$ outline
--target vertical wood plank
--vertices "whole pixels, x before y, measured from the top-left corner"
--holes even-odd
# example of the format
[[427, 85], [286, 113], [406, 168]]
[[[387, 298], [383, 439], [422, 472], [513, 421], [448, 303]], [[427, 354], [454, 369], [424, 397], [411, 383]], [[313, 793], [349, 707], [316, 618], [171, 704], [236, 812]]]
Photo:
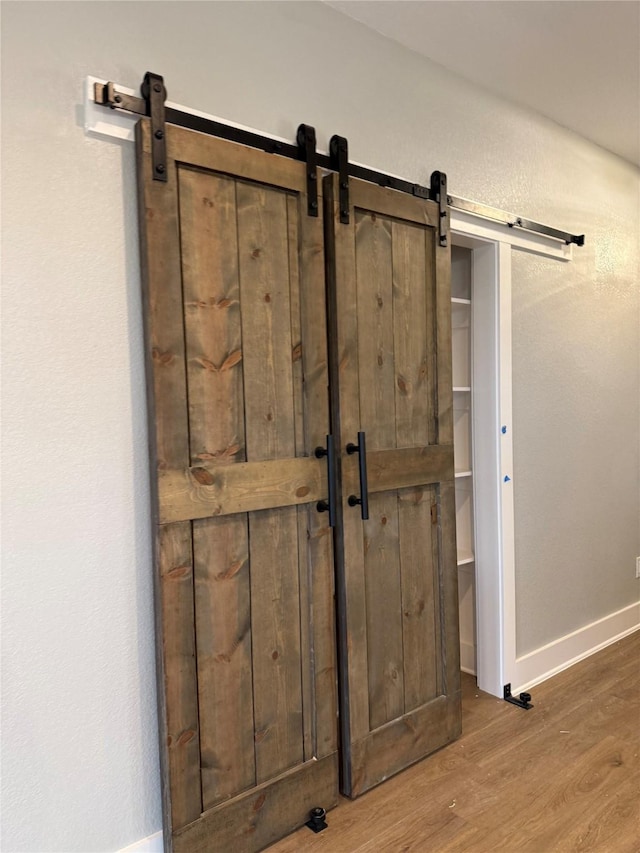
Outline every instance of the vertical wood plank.
[[[320, 759], [337, 749], [337, 668], [335, 640], [334, 575], [332, 532], [328, 525], [328, 516], [317, 512], [314, 505], [298, 512], [304, 517], [306, 529], [300, 531], [300, 550], [305, 556], [309, 568], [311, 605], [309, 667], [312, 671], [311, 695], [313, 712], [312, 753]], [[329, 431], [329, 405], [323, 221], [321, 217], [306, 216], [306, 196], [299, 196], [296, 210], [299, 222], [299, 256], [301, 291], [302, 354], [304, 414], [304, 454], [313, 455], [316, 446], [324, 445], [326, 435]], [[310, 709], [305, 701], [305, 734]], [[322, 211], [322, 197], [318, 202]]]
[[[251, 342], [244, 355], [245, 404], [247, 457], [249, 461], [294, 457], [296, 438], [292, 359], [291, 302], [286, 195], [281, 192], [239, 183], [237, 187], [238, 225], [243, 339]], [[257, 512], [251, 515], [249, 539], [252, 607], [251, 613], [252, 629], [256, 779], [259, 784], [302, 760], [304, 753], [302, 722], [302, 696], [300, 642], [300, 615], [297, 511], [295, 507]]]
[[308, 535], [307, 552], [311, 568], [312, 616], [312, 641], [311, 664], [313, 668], [313, 693], [315, 714], [313, 736], [313, 754], [320, 759], [335, 751], [338, 745], [337, 720], [337, 667], [335, 637], [334, 583], [332, 537], [325, 515], [321, 516], [311, 507], [308, 511]]
[[[447, 695], [451, 710], [451, 726], [456, 736], [461, 732], [460, 689], [460, 655], [458, 581], [456, 546], [455, 488], [453, 481], [441, 482], [439, 489], [439, 532], [438, 577], [441, 605], [440, 657], [441, 663], [442, 692]], [[437, 430], [437, 444], [450, 446], [453, 455], [452, 340], [451, 323], [451, 248], [450, 233], [447, 229], [447, 246], [434, 245], [435, 271], [437, 362], [438, 389]]]
[[[157, 471], [165, 468], [186, 466], [189, 459], [185, 370], [185, 345], [183, 332], [177, 180], [176, 169], [169, 169], [167, 184], [152, 181], [149, 151], [150, 126], [148, 121], [136, 125], [136, 142], [143, 298], [145, 309], [145, 344], [149, 418], [153, 425], [150, 431], [150, 453], [154, 514], [157, 521]], [[203, 810], [199, 766], [199, 731], [195, 653], [192, 548], [190, 523], [156, 527], [156, 562], [154, 574], [159, 695], [160, 752], [162, 764], [165, 832], [169, 838], [173, 830], [195, 820]]]
[[404, 675], [402, 641], [402, 599], [400, 587], [400, 558], [397, 497], [395, 491], [369, 495], [370, 519], [364, 522], [367, 620], [369, 695], [369, 717], [371, 731], [402, 714], [404, 710]]
[[[391, 221], [374, 213], [356, 211], [356, 262], [358, 337], [358, 372], [360, 384], [360, 412], [362, 428], [366, 431], [368, 451], [396, 448], [393, 289]], [[370, 495], [370, 519], [363, 523], [366, 585], [370, 728], [375, 729], [404, 712], [404, 683], [402, 640], [402, 601], [401, 597], [397, 498], [395, 492]]]
[[242, 351], [237, 253], [235, 183], [232, 179], [189, 169], [180, 168], [180, 212], [184, 298], [184, 320], [186, 337], [191, 463], [227, 464], [245, 460], [244, 433]]
[[438, 319], [436, 307], [437, 285], [437, 272], [435, 256], [436, 236], [433, 229], [425, 229], [424, 234], [426, 326], [427, 375], [428, 435], [428, 444], [434, 444], [438, 442], [438, 426], [437, 421], [439, 401], [438, 392], [438, 332], [437, 327]]
[[294, 455], [305, 455], [303, 376], [301, 313], [302, 304], [300, 269], [300, 228], [298, 208], [300, 200], [295, 196], [289, 195], [285, 197], [286, 207], [289, 293], [291, 352], [291, 384], [293, 404]]
[[247, 460], [252, 461], [291, 457], [295, 455], [295, 414], [293, 390], [291, 307], [286, 193], [239, 182], [237, 186], [239, 272], [242, 313], [242, 338], [248, 342], [243, 358]]
[[404, 709], [406, 713], [433, 699], [437, 694], [437, 673], [438, 669], [436, 632], [439, 608], [435, 584], [437, 561], [434, 565], [434, 544], [433, 539], [437, 539], [437, 527], [432, 520], [432, 490], [429, 486], [408, 490], [402, 490], [399, 494], [399, 531], [402, 584], [403, 648], [404, 682]]
[[340, 223], [338, 179], [337, 175], [328, 175], [323, 179], [329, 348], [329, 371], [332, 430], [336, 438], [338, 490], [342, 497], [338, 509], [335, 534], [336, 586], [339, 655], [342, 660], [339, 678], [342, 786], [349, 793], [352, 789], [351, 747], [353, 743], [369, 733], [369, 719], [365, 585], [361, 522], [357, 513], [348, 506], [343, 481], [354, 472], [358, 461], [344, 453], [347, 441], [355, 441], [360, 425], [357, 361], [358, 335], [354, 222], [352, 216], [348, 225]]
[[[440, 521], [441, 525], [439, 549], [439, 580], [442, 609], [441, 642], [442, 692], [446, 694], [452, 703], [456, 703], [460, 695], [460, 656], [458, 584], [458, 575], [456, 555], [455, 504], [455, 488], [453, 482], [447, 481], [440, 484]], [[462, 730], [459, 716], [455, 724], [458, 733]]]
[[[435, 434], [434, 410], [435, 366], [427, 351], [434, 349], [433, 314], [427, 314], [434, 300], [432, 260], [424, 250], [429, 246], [428, 229], [396, 221], [392, 225], [394, 301], [394, 335], [396, 415], [396, 434], [398, 447], [417, 447], [429, 444]], [[432, 489], [425, 487], [400, 491], [398, 501], [403, 631], [404, 711], [409, 712], [435, 697], [437, 688], [436, 632], [436, 611], [439, 605], [435, 596], [432, 534], [437, 538], [437, 529], [432, 520], [431, 505]]]
[[434, 247], [435, 269], [435, 299], [437, 386], [437, 444], [453, 444], [453, 404], [452, 381], [452, 342], [451, 317], [450, 272], [451, 256], [450, 239], [448, 239], [446, 248], [439, 245]]
[[[183, 299], [180, 260], [179, 215], [176, 170], [169, 172], [167, 183], [162, 185], [147, 178], [144, 170], [149, 162], [139, 149], [140, 209], [141, 253], [147, 358], [148, 385], [155, 424], [151, 437], [154, 467], [153, 476], [159, 470], [187, 465], [189, 457], [188, 437], [187, 400], [185, 374], [185, 345], [182, 318]], [[142, 139], [139, 135], [138, 144], [142, 146]], [[148, 129], [144, 124], [140, 132]]]
[[[190, 464], [228, 465], [245, 459], [242, 353], [237, 257], [235, 184], [231, 179], [193, 170], [180, 169], [180, 211], [185, 328], [189, 398]], [[195, 598], [203, 806], [208, 808], [255, 783], [248, 549], [248, 527], [245, 515], [193, 522]]]
[[201, 810], [200, 753], [196, 677], [195, 638], [193, 628], [193, 573], [191, 527], [189, 521], [159, 527], [157, 540], [161, 609], [163, 625], [166, 704], [166, 743], [170, 773], [172, 823], [174, 827], [183, 826], [200, 816]]
[[204, 808], [208, 808], [252, 786], [255, 782], [254, 737], [251, 632], [251, 610], [249, 580], [247, 523], [244, 514], [220, 519], [206, 519], [193, 522], [193, 534], [196, 590], [199, 699], [201, 730], [201, 770]]
[[293, 507], [253, 513], [250, 526], [252, 617], [256, 774], [257, 783], [265, 781], [302, 761], [304, 756], [299, 613], [297, 508]]
[[414, 447], [429, 444], [429, 434], [434, 428], [430, 423], [434, 415], [428, 380], [429, 367], [427, 355], [427, 347], [429, 336], [427, 306], [428, 291], [434, 285], [428, 274], [428, 262], [425, 252], [425, 237], [426, 229], [408, 224], [393, 221], [392, 226], [393, 270], [393, 334], [395, 377], [395, 423], [397, 447]]
[[395, 447], [395, 400], [392, 248], [390, 220], [372, 213], [357, 210], [356, 215], [355, 247], [358, 336], [358, 367], [361, 428], [367, 432], [367, 450], [382, 450]]
[[[442, 528], [442, 509], [439, 487], [431, 487], [431, 501], [432, 523], [436, 526], [432, 531], [430, 556], [433, 576], [434, 596], [437, 605], [434, 609], [434, 657], [436, 665], [435, 672], [435, 690], [437, 697], [445, 693], [446, 679], [444, 672], [443, 653], [443, 644], [446, 640], [443, 622], [447, 620], [443, 598], [442, 545], [443, 541]], [[457, 555], [455, 561], [456, 585], [457, 591]], [[456, 608], [456, 620], [458, 620], [458, 612]], [[456, 641], [459, 646], [459, 636]], [[450, 534], [445, 536], [449, 540]], [[445, 503], [444, 510], [448, 508]]]
[[[308, 545], [309, 507], [299, 507], [297, 511], [300, 645], [303, 737], [304, 759], [310, 759], [314, 753], [314, 739], [315, 717], [313, 709], [315, 702], [315, 691], [312, 676], [312, 646], [313, 610], [311, 597], [312, 589], [312, 569]], [[287, 231], [288, 236], [291, 331], [292, 346], [291, 351], [295, 446], [295, 456], [308, 455], [306, 451], [303, 382], [302, 323], [301, 317], [302, 303], [300, 267], [300, 247], [299, 198], [289, 194], [286, 198]]]

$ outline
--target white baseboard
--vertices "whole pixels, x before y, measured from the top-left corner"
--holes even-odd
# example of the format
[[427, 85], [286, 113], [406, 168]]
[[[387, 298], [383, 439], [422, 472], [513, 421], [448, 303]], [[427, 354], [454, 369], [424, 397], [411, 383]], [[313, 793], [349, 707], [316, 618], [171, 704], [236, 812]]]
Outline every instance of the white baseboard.
[[163, 834], [161, 830], [152, 835], [133, 843], [125, 848], [121, 849], [118, 853], [163, 853]]
[[540, 683], [605, 647], [640, 629], [640, 601], [626, 607], [516, 659], [513, 695]]

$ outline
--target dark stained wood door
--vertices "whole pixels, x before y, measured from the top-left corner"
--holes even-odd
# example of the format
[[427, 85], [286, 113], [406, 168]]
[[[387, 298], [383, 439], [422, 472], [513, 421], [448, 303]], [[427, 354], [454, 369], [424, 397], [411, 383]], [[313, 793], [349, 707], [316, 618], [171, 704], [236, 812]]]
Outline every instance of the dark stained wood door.
[[[327, 266], [329, 277], [332, 426], [339, 452], [341, 503], [336, 543], [341, 669], [340, 707], [341, 711], [343, 791], [354, 797], [459, 736], [461, 724], [452, 408], [450, 296], [450, 248], [438, 245], [439, 211], [436, 204], [356, 180], [350, 180], [350, 223], [341, 224], [337, 175], [324, 178]], [[369, 518], [362, 521], [360, 504], [350, 505], [349, 497], [362, 499], [358, 453], [347, 453], [347, 444], [357, 444], [360, 430], [366, 434]]]
[[168, 125], [168, 183], [152, 181], [149, 120], [137, 126], [139, 197], [155, 515], [157, 635], [166, 848], [178, 851], [256, 851], [304, 823], [311, 807], [335, 805], [338, 785], [335, 629], [332, 539], [326, 515], [316, 512], [316, 502], [327, 497], [326, 462], [313, 456], [329, 431], [322, 210], [318, 219], [307, 216], [306, 165]]

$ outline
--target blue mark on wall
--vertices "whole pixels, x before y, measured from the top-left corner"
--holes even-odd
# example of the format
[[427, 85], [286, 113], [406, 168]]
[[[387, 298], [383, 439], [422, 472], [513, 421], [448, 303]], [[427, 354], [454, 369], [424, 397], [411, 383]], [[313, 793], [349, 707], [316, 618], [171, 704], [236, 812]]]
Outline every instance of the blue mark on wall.
[[502, 434], [506, 434], [507, 432], [507, 428], [504, 424], [501, 429]]
[[511, 478], [507, 475], [505, 475], [504, 480], [505, 484], [506, 483], [511, 481]]

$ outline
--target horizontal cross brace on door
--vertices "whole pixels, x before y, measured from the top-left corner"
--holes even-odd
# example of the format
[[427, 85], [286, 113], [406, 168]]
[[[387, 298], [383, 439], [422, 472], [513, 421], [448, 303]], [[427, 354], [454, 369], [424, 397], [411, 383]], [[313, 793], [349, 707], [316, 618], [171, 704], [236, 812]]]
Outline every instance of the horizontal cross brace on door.
[[[93, 82], [93, 102], [101, 107], [156, 119], [161, 106], [165, 122], [282, 156], [308, 163], [310, 171], [313, 165], [329, 171], [343, 172], [345, 165], [335, 152], [331, 155], [312, 151], [309, 141], [310, 133], [305, 136], [304, 130], [313, 131], [309, 125], [300, 125], [297, 144], [280, 140], [200, 114], [171, 106], [158, 99], [157, 85], [162, 86], [162, 96], [166, 97], [162, 76], [147, 73], [141, 87], [142, 97], [137, 97], [112, 82]], [[446, 193], [446, 201], [449, 207], [504, 224], [509, 227], [536, 233], [570, 244], [584, 245], [585, 235], [577, 235], [519, 216]], [[444, 211], [445, 206], [440, 195], [440, 176], [445, 177], [441, 172], [431, 175], [431, 186], [427, 187], [348, 161], [346, 165], [346, 175], [408, 194], [437, 202]], [[314, 215], [313, 196], [311, 192], [309, 204], [309, 215]], [[156, 137], [158, 152], [162, 151], [162, 135]], [[155, 176], [157, 180], [164, 180], [161, 168]], [[162, 129], [154, 127], [155, 134], [162, 133]]]

